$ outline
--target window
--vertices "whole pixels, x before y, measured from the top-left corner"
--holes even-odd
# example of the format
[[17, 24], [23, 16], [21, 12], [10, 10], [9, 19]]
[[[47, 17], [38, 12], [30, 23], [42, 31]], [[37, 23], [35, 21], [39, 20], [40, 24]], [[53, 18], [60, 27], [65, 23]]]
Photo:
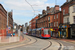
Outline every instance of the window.
[[54, 23], [54, 28], [55, 26], [55, 21]]
[[57, 21], [57, 25], [58, 27], [58, 23]]
[[55, 20], [55, 16], [54, 14], [54, 18]]
[[44, 34], [48, 34], [48, 29], [44, 29]]
[[74, 24], [75, 22], [75, 15], [74, 17]]
[[75, 6], [73, 6], [73, 12], [75, 12]]
[[53, 23], [51, 23], [51, 26], [53, 26]]
[[57, 13], [57, 17], [58, 19], [58, 15]]
[[63, 11], [63, 15], [65, 15], [65, 8]]
[[49, 24], [49, 29], [50, 27], [50, 22]]
[[50, 17], [48, 19], [50, 22]]
[[69, 22], [69, 16], [67, 19], [67, 22]]

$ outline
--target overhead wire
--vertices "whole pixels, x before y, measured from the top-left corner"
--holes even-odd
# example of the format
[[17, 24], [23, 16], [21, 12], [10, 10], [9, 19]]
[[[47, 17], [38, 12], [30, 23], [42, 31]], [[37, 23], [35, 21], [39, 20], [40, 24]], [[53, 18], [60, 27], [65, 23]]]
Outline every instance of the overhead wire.
[[35, 15], [35, 11], [31, 4], [26, 0], [25, 0], [31, 7], [34, 12], [34, 17]]

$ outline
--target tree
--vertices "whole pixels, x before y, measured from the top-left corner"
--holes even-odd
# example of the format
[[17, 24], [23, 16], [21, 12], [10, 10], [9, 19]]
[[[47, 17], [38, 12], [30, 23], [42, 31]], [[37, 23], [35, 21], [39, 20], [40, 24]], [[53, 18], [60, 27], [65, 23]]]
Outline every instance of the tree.
[[26, 30], [28, 33], [29, 26], [27, 26]]

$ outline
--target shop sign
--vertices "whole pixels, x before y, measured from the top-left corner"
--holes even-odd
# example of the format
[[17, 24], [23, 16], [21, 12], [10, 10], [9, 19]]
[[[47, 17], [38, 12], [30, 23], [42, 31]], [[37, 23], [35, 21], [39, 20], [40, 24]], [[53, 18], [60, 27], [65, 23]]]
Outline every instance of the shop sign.
[[54, 31], [51, 27], [50, 31]]
[[66, 28], [68, 26], [62, 26], [62, 28]]

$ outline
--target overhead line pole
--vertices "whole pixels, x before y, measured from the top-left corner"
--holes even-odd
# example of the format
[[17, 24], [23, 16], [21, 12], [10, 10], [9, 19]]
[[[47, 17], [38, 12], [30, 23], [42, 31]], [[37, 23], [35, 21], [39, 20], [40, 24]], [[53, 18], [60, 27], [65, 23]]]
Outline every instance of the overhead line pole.
[[7, 11], [7, 35], [8, 33], [8, 9]]

